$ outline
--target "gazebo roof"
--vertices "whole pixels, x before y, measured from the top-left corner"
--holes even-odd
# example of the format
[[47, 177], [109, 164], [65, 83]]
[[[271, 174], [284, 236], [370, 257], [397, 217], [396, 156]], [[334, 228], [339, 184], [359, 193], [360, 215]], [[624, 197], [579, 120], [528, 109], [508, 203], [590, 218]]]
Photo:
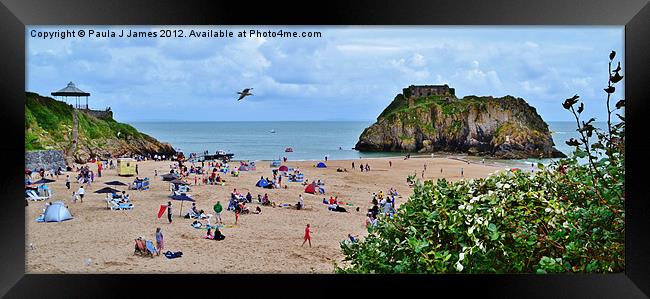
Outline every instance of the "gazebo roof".
[[90, 96], [90, 93], [85, 92], [76, 87], [74, 83], [73, 82], [69, 82], [67, 86], [64, 88], [56, 92], [52, 92], [51, 95], [56, 96]]

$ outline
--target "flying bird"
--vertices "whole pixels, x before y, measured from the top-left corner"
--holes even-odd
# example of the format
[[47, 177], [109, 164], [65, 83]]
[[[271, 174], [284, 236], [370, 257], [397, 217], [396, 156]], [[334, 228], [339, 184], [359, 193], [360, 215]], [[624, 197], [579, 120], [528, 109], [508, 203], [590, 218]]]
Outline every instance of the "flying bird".
[[250, 90], [254, 89], [252, 88], [247, 88], [240, 92], [236, 92], [241, 96], [238, 99], [238, 101], [242, 100], [245, 97], [250, 95], [254, 95], [251, 93], [250, 94]]

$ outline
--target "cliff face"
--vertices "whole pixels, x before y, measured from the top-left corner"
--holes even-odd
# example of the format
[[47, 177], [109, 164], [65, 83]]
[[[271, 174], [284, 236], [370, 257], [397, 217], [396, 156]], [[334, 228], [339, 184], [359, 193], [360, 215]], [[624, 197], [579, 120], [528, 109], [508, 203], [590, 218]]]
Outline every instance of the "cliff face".
[[536, 109], [527, 104], [523, 99], [507, 96], [500, 98], [468, 96], [458, 100], [453, 94], [413, 97], [407, 88], [404, 93], [397, 95], [393, 101], [379, 116], [375, 123], [363, 131], [355, 148], [361, 151], [382, 151], [431, 152], [441, 151], [490, 156], [506, 159], [563, 157], [566, 156], [555, 148], [547, 125], [537, 113]]
[[109, 154], [116, 156], [138, 154], [160, 154], [171, 155], [176, 152], [170, 144], [162, 143], [147, 135], [139, 132], [130, 125], [117, 122], [109, 115], [99, 118], [90, 113], [79, 110], [75, 111], [71, 106], [48, 97], [43, 97], [37, 94], [28, 92], [26, 96], [25, 109], [25, 147], [26, 151], [37, 150], [62, 150], [68, 161], [74, 160], [79, 163], [85, 162], [91, 157], [97, 156], [101, 157]]

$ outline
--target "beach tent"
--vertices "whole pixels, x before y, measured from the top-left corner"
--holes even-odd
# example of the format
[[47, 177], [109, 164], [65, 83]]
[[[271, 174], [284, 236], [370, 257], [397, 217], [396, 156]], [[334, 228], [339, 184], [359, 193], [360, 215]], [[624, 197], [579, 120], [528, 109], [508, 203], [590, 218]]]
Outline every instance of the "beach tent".
[[288, 167], [284, 165], [282, 166], [280, 166], [278, 170], [281, 171], [288, 171]]
[[281, 165], [281, 161], [279, 160], [275, 160], [271, 162], [270, 167], [277, 167]]
[[306, 193], [316, 194], [315, 193], [315, 186], [312, 182], [312, 184], [307, 185], [304, 191]]
[[72, 219], [72, 216], [68, 209], [61, 202], [57, 202], [47, 207], [46, 211], [44, 212], [44, 216], [43, 218], [44, 222], [59, 222], [67, 220]]
[[315, 166], [318, 168], [325, 168], [327, 167], [325, 163], [321, 162], [320, 162]]
[[257, 187], [261, 187], [263, 188], [269, 185], [270, 184], [266, 179], [262, 179], [258, 181], [256, 185]]

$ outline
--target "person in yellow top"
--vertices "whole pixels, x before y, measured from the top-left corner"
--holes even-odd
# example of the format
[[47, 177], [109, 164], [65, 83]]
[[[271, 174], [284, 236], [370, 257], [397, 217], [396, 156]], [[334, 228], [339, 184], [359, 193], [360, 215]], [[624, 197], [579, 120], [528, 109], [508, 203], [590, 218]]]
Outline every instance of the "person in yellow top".
[[383, 191], [380, 191], [378, 195], [378, 196], [380, 200], [384, 198], [384, 194]]

